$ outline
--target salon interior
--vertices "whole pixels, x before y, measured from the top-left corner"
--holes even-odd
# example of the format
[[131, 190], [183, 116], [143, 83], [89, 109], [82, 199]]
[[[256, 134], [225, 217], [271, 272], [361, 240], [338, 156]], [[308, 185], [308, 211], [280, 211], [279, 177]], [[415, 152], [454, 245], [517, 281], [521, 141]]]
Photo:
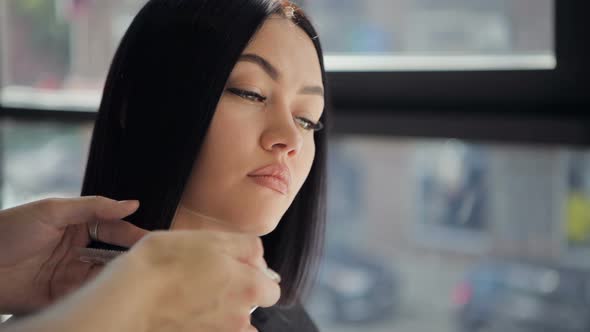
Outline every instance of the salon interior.
[[[325, 246], [316, 280], [304, 304], [322, 332], [362, 332], [590, 331], [590, 88], [589, 3], [581, 0], [304, 0], [296, 1], [308, 14], [321, 36], [331, 100], [331, 124], [328, 141], [328, 201]], [[145, 0], [0, 0], [0, 204], [3, 209], [46, 197], [79, 196], [93, 125], [110, 61], [126, 29]]]

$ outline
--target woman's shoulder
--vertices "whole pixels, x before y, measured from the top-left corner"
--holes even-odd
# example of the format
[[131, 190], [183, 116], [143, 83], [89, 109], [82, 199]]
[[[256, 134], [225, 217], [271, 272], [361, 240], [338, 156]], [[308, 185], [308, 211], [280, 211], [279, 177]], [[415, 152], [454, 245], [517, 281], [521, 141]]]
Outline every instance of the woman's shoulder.
[[252, 325], [256, 327], [261, 332], [273, 332], [277, 331], [284, 332], [294, 331], [301, 332], [318, 332], [319, 330], [304, 308], [299, 302], [294, 305], [289, 307], [281, 307], [275, 306], [268, 308], [258, 308], [252, 315]]

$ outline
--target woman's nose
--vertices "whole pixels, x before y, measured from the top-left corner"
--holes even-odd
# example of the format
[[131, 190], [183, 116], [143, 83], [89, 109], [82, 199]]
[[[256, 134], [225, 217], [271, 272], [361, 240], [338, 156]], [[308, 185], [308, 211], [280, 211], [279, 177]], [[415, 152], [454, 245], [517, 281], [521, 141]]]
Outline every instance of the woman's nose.
[[301, 149], [303, 141], [302, 133], [289, 110], [281, 109], [274, 109], [268, 111], [271, 113], [275, 113], [268, 117], [268, 124], [261, 136], [260, 143], [263, 149], [274, 153], [285, 154], [289, 157], [295, 157]]

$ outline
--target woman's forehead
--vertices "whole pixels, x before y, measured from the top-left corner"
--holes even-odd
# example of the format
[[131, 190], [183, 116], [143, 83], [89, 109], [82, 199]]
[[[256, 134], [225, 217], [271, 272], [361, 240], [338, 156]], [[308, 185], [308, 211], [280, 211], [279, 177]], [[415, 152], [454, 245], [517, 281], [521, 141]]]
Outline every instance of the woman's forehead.
[[298, 75], [313, 76], [321, 83], [321, 70], [316, 50], [312, 41], [305, 31], [289, 20], [278, 16], [272, 17], [266, 20], [242, 53], [242, 57], [245, 55], [254, 55], [262, 58], [276, 68], [278, 72], [288, 76]]
[[254, 35], [250, 43], [248, 45], [246, 49], [272, 43], [291, 42], [298, 41], [302, 43], [309, 42], [312, 47], [311, 40], [304, 31], [293, 22], [291, 20], [277, 16], [271, 16], [263, 22], [260, 28]]

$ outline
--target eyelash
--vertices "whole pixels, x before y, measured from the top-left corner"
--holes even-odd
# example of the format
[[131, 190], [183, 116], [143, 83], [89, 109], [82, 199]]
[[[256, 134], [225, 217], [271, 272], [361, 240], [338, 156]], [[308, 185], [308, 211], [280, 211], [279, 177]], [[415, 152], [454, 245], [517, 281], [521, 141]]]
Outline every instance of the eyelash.
[[[255, 92], [234, 88], [229, 88], [226, 90], [237, 96], [250, 101], [255, 102], [264, 103], [267, 99], [267, 97], [261, 95]], [[301, 125], [303, 129], [308, 130], [318, 131], [324, 128], [322, 123], [318, 121], [317, 123], [303, 117], [295, 117], [295, 120]]]

